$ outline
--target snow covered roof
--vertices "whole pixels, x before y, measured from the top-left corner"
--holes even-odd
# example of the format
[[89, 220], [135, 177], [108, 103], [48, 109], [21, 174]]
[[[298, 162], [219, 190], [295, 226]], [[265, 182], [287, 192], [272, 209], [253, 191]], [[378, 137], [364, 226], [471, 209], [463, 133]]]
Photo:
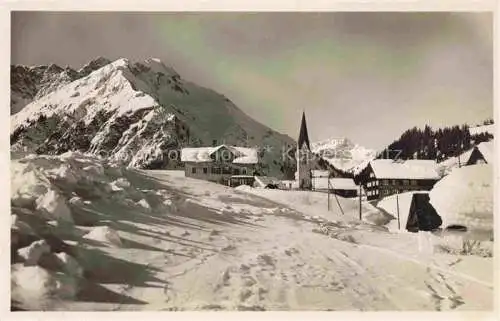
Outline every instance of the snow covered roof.
[[353, 179], [347, 178], [331, 178], [329, 179], [325, 177], [313, 177], [312, 182], [314, 188], [317, 189], [327, 189], [329, 188], [328, 183], [329, 180], [331, 188], [341, 190], [357, 190], [358, 186], [354, 183]]
[[[181, 149], [181, 162], [213, 162], [211, 155], [219, 151], [223, 148], [229, 150], [235, 157], [232, 163], [239, 164], [254, 164], [258, 163], [257, 149], [251, 148], [241, 147], [222, 145], [211, 147], [185, 148]], [[221, 150], [221, 157], [223, 160], [225, 156]]]
[[451, 173], [438, 182], [433, 188], [430, 193], [430, 201], [441, 217], [443, 221], [443, 226], [447, 226], [453, 224], [463, 225], [472, 228], [491, 230], [493, 229], [493, 215], [494, 183], [493, 166], [490, 164], [477, 164], [454, 169]]
[[375, 174], [378, 179], [439, 179], [440, 177], [437, 163], [433, 160], [416, 160], [396, 161], [389, 159], [377, 159], [371, 161], [370, 164]]
[[329, 177], [329, 171], [327, 170], [311, 170], [312, 177]]
[[474, 127], [469, 128], [469, 133], [472, 135], [484, 133], [488, 133], [492, 135], [494, 135], [494, 129], [495, 131], [494, 124], [489, 124], [491, 125], [485, 125]]
[[489, 141], [487, 142], [483, 142], [477, 145], [477, 149], [480, 151], [487, 163], [493, 163], [494, 161], [494, 141]]

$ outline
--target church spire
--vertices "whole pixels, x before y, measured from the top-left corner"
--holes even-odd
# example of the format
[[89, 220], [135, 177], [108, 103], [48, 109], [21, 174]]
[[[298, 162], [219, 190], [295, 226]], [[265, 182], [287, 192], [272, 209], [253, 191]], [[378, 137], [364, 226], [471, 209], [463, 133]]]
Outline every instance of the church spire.
[[303, 112], [300, 130], [298, 142], [298, 148], [301, 149], [305, 143], [308, 149], [310, 150], [310, 143], [309, 141], [307, 127], [305, 117], [305, 112]]

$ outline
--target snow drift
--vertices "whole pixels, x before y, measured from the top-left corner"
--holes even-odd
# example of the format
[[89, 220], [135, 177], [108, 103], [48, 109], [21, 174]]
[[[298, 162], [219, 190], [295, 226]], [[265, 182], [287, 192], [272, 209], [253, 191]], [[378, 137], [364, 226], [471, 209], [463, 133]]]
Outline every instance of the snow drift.
[[430, 193], [430, 201], [443, 220], [443, 226], [460, 225], [467, 227], [468, 229], [479, 233], [483, 232], [492, 237], [493, 229], [493, 168], [491, 164], [479, 164], [454, 169], [451, 173], [436, 184]]

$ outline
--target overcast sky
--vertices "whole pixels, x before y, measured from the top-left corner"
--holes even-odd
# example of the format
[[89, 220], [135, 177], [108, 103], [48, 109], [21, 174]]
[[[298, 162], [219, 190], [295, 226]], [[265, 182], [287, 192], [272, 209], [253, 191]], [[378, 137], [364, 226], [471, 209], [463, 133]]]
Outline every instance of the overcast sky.
[[306, 112], [311, 141], [335, 137], [346, 137], [367, 147], [380, 148], [389, 143], [410, 127], [428, 124], [435, 126], [478, 122], [493, 115], [493, 22], [491, 13], [234, 13], [82, 13], [18, 12], [12, 14], [12, 63], [29, 65], [55, 63], [77, 68], [99, 55], [112, 59], [124, 57], [134, 60], [157, 57], [180, 73], [182, 78], [213, 89], [225, 95], [250, 116], [274, 129], [297, 139], [302, 109]]

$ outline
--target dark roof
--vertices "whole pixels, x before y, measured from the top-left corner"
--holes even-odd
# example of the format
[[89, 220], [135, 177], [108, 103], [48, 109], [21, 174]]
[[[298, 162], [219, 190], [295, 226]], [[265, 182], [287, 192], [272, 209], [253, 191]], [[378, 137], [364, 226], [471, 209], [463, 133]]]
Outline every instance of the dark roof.
[[303, 112], [300, 130], [298, 142], [298, 148], [300, 149], [303, 145], [305, 143], [308, 149], [311, 150], [310, 145], [305, 117], [305, 112]]

